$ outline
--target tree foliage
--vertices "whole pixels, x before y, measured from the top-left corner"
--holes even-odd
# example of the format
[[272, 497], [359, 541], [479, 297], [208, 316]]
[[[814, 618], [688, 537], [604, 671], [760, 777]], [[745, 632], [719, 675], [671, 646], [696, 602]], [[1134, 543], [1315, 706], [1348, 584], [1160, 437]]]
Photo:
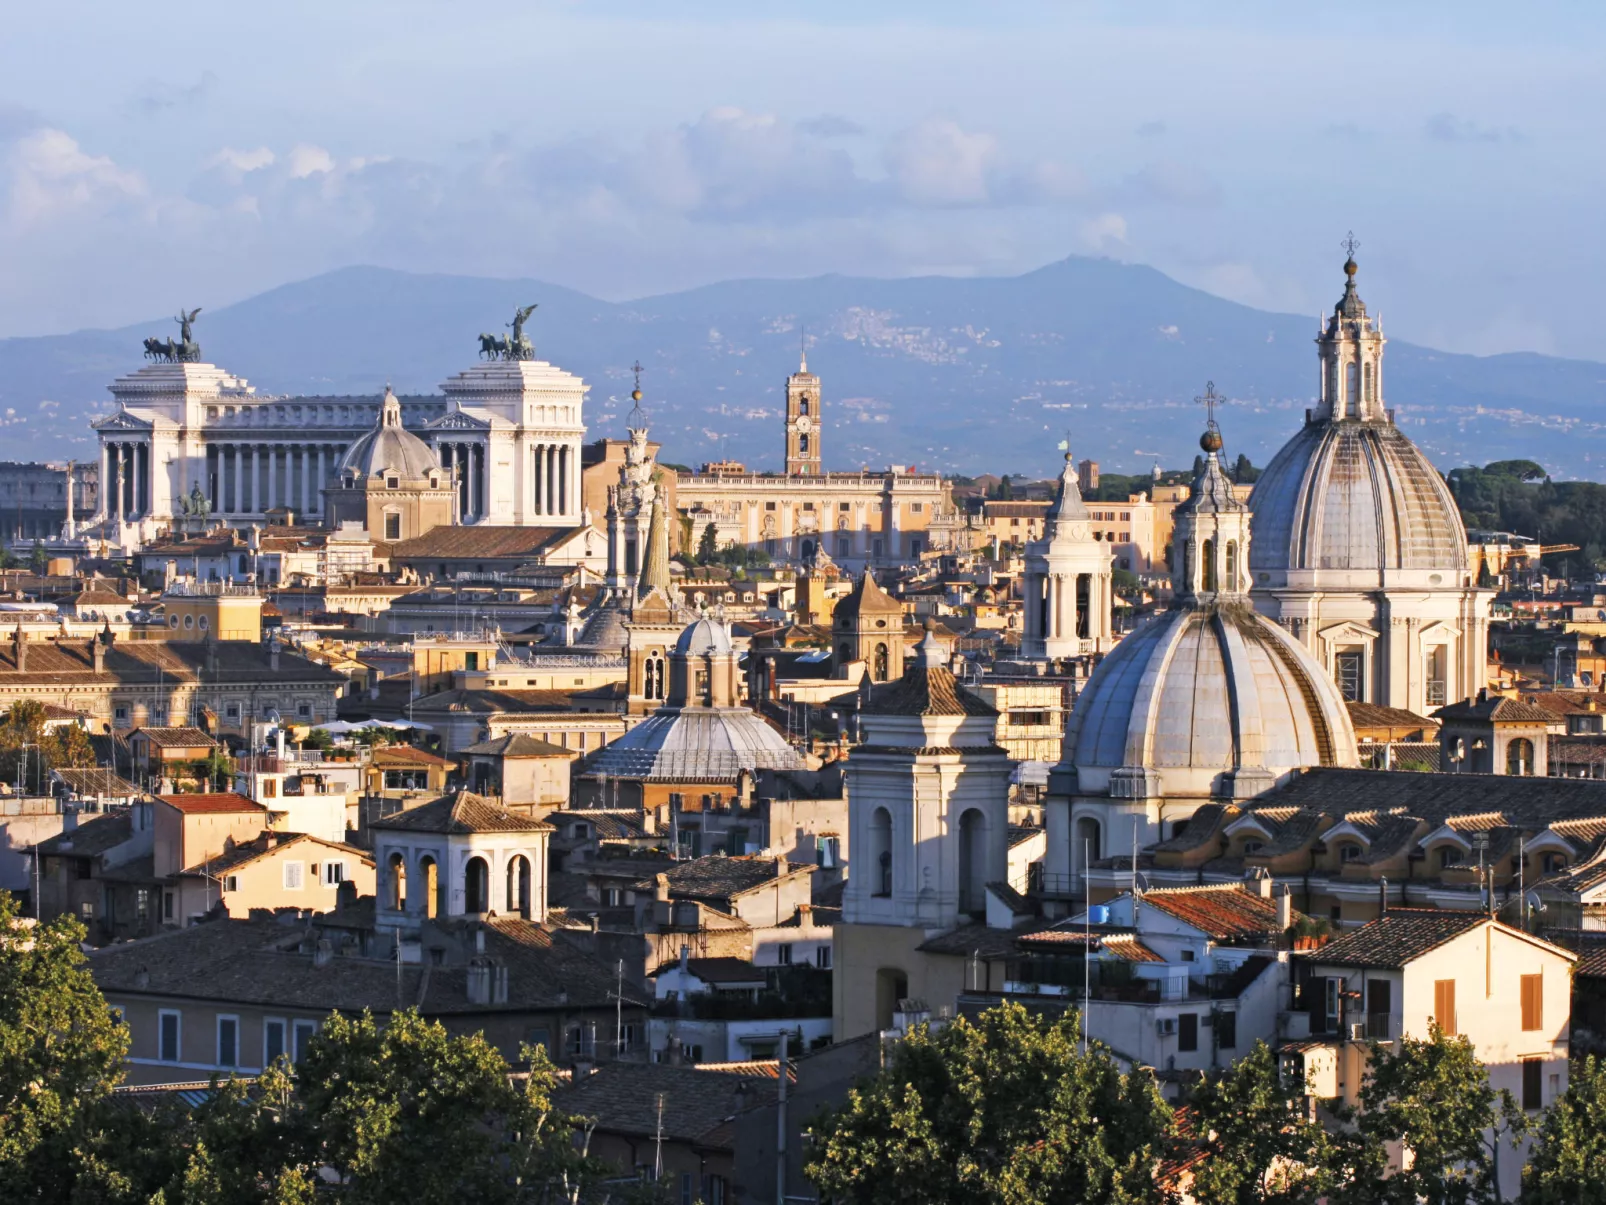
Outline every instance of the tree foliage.
[[811, 1129], [814, 1154], [807, 1171], [824, 1194], [840, 1205], [1104, 1205], [1138, 1205], [1165, 1199], [1154, 1174], [1171, 1125], [1171, 1112], [1147, 1074], [1124, 1075], [1102, 1047], [1081, 1055], [1078, 1017], [1073, 1011], [1054, 1021], [1031, 1016], [1018, 1005], [1006, 1004], [970, 1022], [961, 1017], [934, 1033], [921, 1026], [895, 1047], [887, 1069], [851, 1093], [845, 1105], [821, 1118]]
[[1553, 555], [1545, 559], [1552, 569], [1559, 569], [1565, 560], [1582, 570], [1606, 568], [1606, 484], [1579, 481], [1557, 482], [1551, 480], [1541, 465], [1529, 460], [1509, 460], [1451, 470], [1447, 480], [1468, 528], [1516, 533], [1549, 544], [1577, 544], [1581, 552]]
[[1207, 1082], [1194, 1097], [1193, 1128], [1205, 1158], [1195, 1166], [1191, 1192], [1200, 1205], [1312, 1205], [1333, 1187], [1334, 1153], [1325, 1129], [1305, 1114], [1302, 1086], [1285, 1083], [1275, 1055], [1263, 1042], [1257, 1042], [1249, 1054], [1216, 1079]]
[[1522, 1205], [1606, 1205], [1606, 1062], [1591, 1056], [1571, 1066], [1568, 1089], [1547, 1111], [1538, 1129], [1536, 1148], [1524, 1173]]
[[75, 723], [60, 724], [47, 731], [44, 705], [38, 701], [30, 699], [16, 702], [0, 726], [0, 780], [15, 784], [20, 775], [24, 791], [43, 793], [48, 782], [49, 770], [59, 767], [93, 767], [96, 763], [94, 748], [86, 732]]
[[[1429, 1039], [1402, 1038], [1392, 1050], [1375, 1043], [1369, 1047], [1369, 1066], [1347, 1153], [1346, 1183], [1332, 1198], [1343, 1205], [1473, 1205], [1497, 1200], [1496, 1161], [1503, 1146], [1508, 1159], [1516, 1157], [1515, 1145], [1526, 1130], [1527, 1118], [1508, 1092], [1495, 1092], [1468, 1038], [1448, 1036], [1434, 1024]], [[1396, 1148], [1410, 1152], [1409, 1167], [1391, 1166], [1390, 1152]]]

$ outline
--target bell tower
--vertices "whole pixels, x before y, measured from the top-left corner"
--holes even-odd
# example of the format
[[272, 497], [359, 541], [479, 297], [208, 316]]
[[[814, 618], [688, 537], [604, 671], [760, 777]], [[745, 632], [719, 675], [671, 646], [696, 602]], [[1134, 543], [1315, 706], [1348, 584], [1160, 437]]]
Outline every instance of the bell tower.
[[820, 414], [820, 378], [807, 370], [806, 354], [800, 351], [800, 369], [788, 378], [786, 386], [786, 440], [785, 473], [789, 475], [817, 475], [821, 473], [820, 441], [822, 429]]

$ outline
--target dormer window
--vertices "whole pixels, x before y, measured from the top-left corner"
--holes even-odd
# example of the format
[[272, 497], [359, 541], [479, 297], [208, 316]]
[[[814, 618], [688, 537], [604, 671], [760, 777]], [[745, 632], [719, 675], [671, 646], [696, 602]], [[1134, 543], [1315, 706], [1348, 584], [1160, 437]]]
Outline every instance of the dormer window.
[[1245, 842], [1243, 849], [1244, 854], [1248, 856], [1256, 854], [1260, 852], [1264, 849], [1264, 842], [1257, 840], [1250, 840]]
[[1362, 850], [1360, 846], [1352, 844], [1346, 844], [1340, 848], [1340, 862], [1345, 863], [1360, 862], [1362, 855]]
[[399, 478], [394, 475], [387, 475], [385, 479], [386, 488], [391, 489], [398, 489], [400, 485]]
[[1437, 851], [1438, 865], [1441, 870], [1459, 866], [1462, 861], [1462, 854], [1458, 848], [1451, 846], [1443, 846]]

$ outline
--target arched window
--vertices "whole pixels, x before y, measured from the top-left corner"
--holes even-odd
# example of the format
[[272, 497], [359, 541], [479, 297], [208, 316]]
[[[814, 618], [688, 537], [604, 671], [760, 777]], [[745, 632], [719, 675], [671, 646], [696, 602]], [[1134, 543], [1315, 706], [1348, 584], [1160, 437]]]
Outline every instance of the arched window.
[[490, 910], [489, 889], [489, 872], [487, 863], [482, 857], [474, 856], [469, 859], [464, 870], [465, 911], [469, 913], [483, 913]]
[[1364, 364], [1364, 396], [1366, 403], [1371, 404], [1375, 399], [1374, 376], [1374, 367], [1370, 361]]
[[1529, 739], [1517, 738], [1510, 741], [1507, 746], [1506, 773], [1513, 776], [1531, 776], [1534, 772], [1534, 745]]
[[1346, 394], [1347, 406], [1346, 413], [1350, 416], [1356, 416], [1359, 406], [1359, 375], [1358, 366], [1352, 362], [1346, 365]]
[[1184, 542], [1183, 551], [1182, 574], [1182, 589], [1191, 588], [1193, 578], [1195, 558], [1195, 541], [1190, 539]]
[[808, 398], [805, 397], [800, 400], [799, 407], [799, 414], [807, 416], [810, 412], [810, 403]]
[[506, 911], [510, 914], [530, 919], [531, 915], [530, 893], [531, 889], [531, 869], [529, 860], [520, 854], [510, 859], [507, 871], [506, 896]]
[[1216, 553], [1216, 542], [1212, 539], [1205, 539], [1203, 546], [1202, 571], [1202, 582], [1201, 589], [1205, 592], [1213, 592], [1217, 590]]
[[395, 911], [402, 911], [406, 906], [406, 881], [405, 858], [400, 852], [391, 854], [387, 862], [386, 893], [386, 906]]
[[1228, 541], [1225, 550], [1225, 568], [1224, 577], [1221, 589], [1232, 593], [1238, 589], [1238, 549], [1236, 541]]
[[985, 889], [987, 860], [986, 855], [987, 828], [985, 818], [979, 810], [973, 808], [965, 811], [959, 821], [959, 910], [963, 913], [984, 912], [986, 905]]
[[890, 813], [886, 808], [876, 808], [872, 815], [870, 826], [870, 862], [874, 870], [874, 896], [889, 897], [892, 893], [893, 881], [892, 822]]
[[887, 644], [883, 642], [876, 644], [874, 652], [874, 669], [873, 676], [876, 681], [886, 681], [889, 673], [889, 656]]
[[439, 905], [440, 881], [436, 860], [431, 855], [424, 855], [419, 861], [419, 888], [415, 898], [409, 897], [412, 911], [422, 911], [427, 918], [435, 918], [444, 911]]
[[799, 450], [801, 454], [807, 454], [809, 450], [809, 437], [806, 433], [799, 436]]
[[1077, 821], [1075, 843], [1072, 852], [1072, 864], [1082, 866], [1084, 875], [1091, 863], [1099, 860], [1102, 856], [1102, 838], [1101, 827], [1097, 819], [1082, 817]]

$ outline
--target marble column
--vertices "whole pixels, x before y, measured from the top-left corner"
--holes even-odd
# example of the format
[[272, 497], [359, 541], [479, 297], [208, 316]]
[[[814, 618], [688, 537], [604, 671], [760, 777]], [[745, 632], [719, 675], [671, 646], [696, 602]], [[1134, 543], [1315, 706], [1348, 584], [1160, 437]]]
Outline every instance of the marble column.
[[559, 501], [558, 514], [562, 516], [567, 515], [569, 508], [569, 492], [570, 483], [569, 450], [566, 445], [559, 448]]
[[544, 496], [545, 480], [543, 470], [544, 445], [536, 444], [532, 450], [532, 479], [533, 513], [537, 516], [544, 516]]
[[262, 445], [252, 444], [251, 451], [250, 511], [255, 514], [263, 510], [261, 481], [262, 453]]

